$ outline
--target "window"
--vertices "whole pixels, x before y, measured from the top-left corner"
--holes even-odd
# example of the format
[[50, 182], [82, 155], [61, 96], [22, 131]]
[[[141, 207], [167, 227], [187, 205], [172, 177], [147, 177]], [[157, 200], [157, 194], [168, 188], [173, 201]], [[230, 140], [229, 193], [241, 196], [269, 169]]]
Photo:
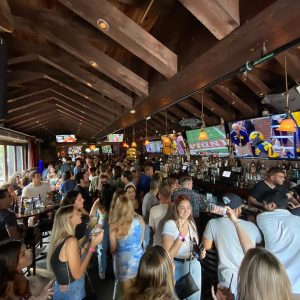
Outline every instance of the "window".
[[7, 163], [8, 173], [8, 177], [12, 175], [15, 171], [15, 146], [8, 145], [7, 148]]
[[18, 172], [22, 172], [23, 170], [23, 147], [21, 146], [16, 146], [16, 171]]
[[26, 161], [24, 160], [25, 154], [25, 145], [10, 145], [0, 144], [0, 183], [7, 181], [10, 176], [15, 172], [22, 172], [26, 167], [24, 163]]

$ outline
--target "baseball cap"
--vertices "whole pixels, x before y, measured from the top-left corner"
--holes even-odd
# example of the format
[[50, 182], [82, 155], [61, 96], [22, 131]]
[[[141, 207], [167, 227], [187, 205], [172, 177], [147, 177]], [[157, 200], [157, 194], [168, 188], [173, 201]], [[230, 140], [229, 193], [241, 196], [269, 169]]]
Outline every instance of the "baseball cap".
[[243, 201], [241, 197], [233, 193], [228, 193], [223, 196], [223, 201], [225, 205], [230, 207], [231, 209], [235, 209], [239, 207], [243, 204]]

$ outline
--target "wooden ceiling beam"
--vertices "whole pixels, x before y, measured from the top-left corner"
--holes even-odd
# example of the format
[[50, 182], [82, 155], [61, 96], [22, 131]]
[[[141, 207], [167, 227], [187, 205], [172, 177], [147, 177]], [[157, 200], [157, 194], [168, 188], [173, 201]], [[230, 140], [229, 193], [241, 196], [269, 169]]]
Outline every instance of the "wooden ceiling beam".
[[177, 107], [173, 105], [174, 106], [169, 107], [168, 110], [168, 111], [177, 116], [181, 119], [179, 120], [186, 118], [190, 117], [189, 116], [188, 114], [181, 110]]
[[[85, 36], [80, 34], [80, 27], [76, 26], [76, 34], [74, 34], [74, 28], [70, 29], [66, 26], [50, 23], [44, 20], [39, 21], [37, 31], [51, 43], [57, 46], [88, 65], [93, 67], [102, 73], [134, 92], [140, 96], [148, 96], [148, 82], [112, 58], [91, 45], [87, 40]], [[15, 21], [19, 28], [25, 27], [29, 29], [32, 28], [37, 27], [37, 24], [31, 22], [21, 17], [15, 17]], [[39, 17], [41, 18], [42, 13]]]
[[238, 73], [237, 76], [244, 84], [258, 96], [261, 98], [268, 94], [270, 91], [269, 87], [256, 75], [252, 72], [248, 72], [250, 73], [247, 73], [247, 77], [245, 79], [241, 73]]
[[285, 55], [286, 57], [286, 62], [288, 75], [294, 80], [297, 85], [300, 85], [300, 58], [296, 55], [293, 52], [293, 54], [288, 51], [284, 52], [286, 53], [282, 53], [276, 56], [275, 58], [280, 64], [284, 69], [284, 65]]
[[7, 1], [8, 0], [1, 0], [0, 3], [0, 32], [12, 33], [12, 32], [14, 29], [13, 14], [12, 16], [11, 10]]
[[[106, 0], [101, 0], [101, 4], [96, 0], [83, 1], [81, 0], [74, 0], [70, 1], [66, 0], [60, 0], [58, 1], [77, 14], [99, 30], [120, 44], [149, 65], [168, 78], [173, 77], [177, 72], [177, 55], [170, 50], [131, 19]], [[107, 30], [102, 30], [97, 23], [102, 19], [108, 24]]]
[[[38, 121], [43, 119], [43, 117], [45, 117], [49, 115], [49, 114], [53, 114], [54, 113], [53, 111], [49, 111], [49, 108], [47, 108], [47, 110], [45, 112], [41, 113], [38, 115], [33, 116], [29, 118], [27, 118], [24, 120], [16, 122], [13, 122], [13, 125], [16, 126], [20, 127], [22, 125], [20, 124], [25, 124], [31, 122], [29, 121], [37, 120], [38, 120]], [[10, 123], [9, 120], [8, 123]], [[34, 124], [31, 125], [34, 126]]]
[[[202, 113], [202, 111], [191, 104], [185, 101], [182, 101], [178, 103], [179, 106], [190, 112], [190, 114], [197, 117], [201, 117]], [[211, 117], [204, 113], [203, 113], [205, 121], [208, 124], [212, 124], [216, 122], [217, 122], [217, 118]]]
[[93, 90], [100, 93], [109, 98], [117, 103], [126, 107], [131, 108], [133, 104], [133, 99], [125, 93], [119, 90], [113, 86], [89, 72], [79, 67], [74, 67], [74, 64], [58, 57], [53, 57], [49, 59], [42, 55], [36, 54], [28, 54], [30, 55], [19, 56], [21, 57], [12, 58], [8, 61], [8, 65], [14, 65], [20, 63], [35, 61], [39, 61], [56, 69], [60, 71], [78, 81]]
[[254, 114], [255, 110], [244, 101], [241, 99], [233, 92], [227, 87], [223, 85], [219, 84], [216, 85], [212, 87], [213, 92], [214, 91], [230, 104], [230, 105], [234, 107], [238, 110], [245, 116], [249, 116]]
[[58, 110], [62, 111], [66, 114], [70, 115], [71, 116], [75, 119], [77, 120], [78, 124], [83, 121], [90, 126], [91, 126], [99, 130], [99, 126], [100, 127], [96, 120], [93, 119], [86, 116], [82, 114], [75, 113], [74, 111], [69, 111], [71, 110], [67, 109], [62, 105], [58, 103], [56, 103]]
[[196, 0], [179, 0], [210, 32], [219, 40], [220, 40], [228, 35], [234, 30], [240, 26], [239, 5], [239, 0], [226, 0], [228, 1], [220, 0]]
[[56, 98], [57, 102], [56, 104], [58, 107], [66, 109], [66, 110], [71, 111], [76, 115], [79, 117], [84, 118], [89, 121], [90, 121], [90, 123], [98, 128], [99, 131], [99, 127], [103, 128], [105, 123], [105, 121], [98, 117], [100, 116], [93, 114], [92, 114], [81, 110], [81, 109], [71, 105], [64, 103], [64, 101], [60, 99]]
[[[21, 127], [23, 131], [24, 130], [27, 130], [25, 131], [32, 130], [32, 132], [36, 128], [40, 126], [45, 126], [46, 124], [49, 125], [57, 125], [56, 121], [55, 124], [54, 124], [53, 119], [53, 117], [45, 116], [47, 117], [43, 119], [34, 125], [34, 127], [32, 127], [31, 123], [29, 126], [28, 124], [26, 125]], [[57, 111], [55, 111], [56, 116], [57, 115]], [[57, 119], [56, 120], [57, 122]]]
[[[217, 115], [218, 117], [222, 117], [225, 121], [230, 121], [234, 119], [235, 117], [235, 115], [233, 111], [231, 110], [227, 110], [222, 107], [216, 103], [214, 101], [211, 97], [206, 94], [208, 93], [204, 93], [203, 96], [203, 106], [205, 107], [213, 113]], [[201, 94], [195, 94], [195, 95], [191, 97], [201, 105], [202, 103], [202, 98]]]
[[45, 78], [45, 74], [37, 72], [22, 71], [19, 71], [15, 72], [8, 72], [7, 80], [8, 80], [7, 86], [10, 87], [18, 87], [23, 84]]
[[[168, 110], [167, 112], [167, 116], [168, 120], [169, 120], [174, 123], [177, 123], [178, 121], [178, 119], [172, 115]], [[161, 111], [157, 113], [158, 117], [159, 115], [161, 119], [164, 120], [165, 120], [165, 112], [163, 111]]]
[[[9, 73], [8, 79], [10, 80], [9, 83], [13, 82], [18, 83], [22, 81], [31, 82], [29, 81], [34, 81], [41, 78], [49, 81], [56, 84], [58, 86], [54, 90], [57, 92], [65, 95], [67, 90], [80, 96], [87, 99], [83, 101], [87, 103], [89, 102], [93, 104], [88, 104], [92, 107], [95, 103], [102, 111], [102, 115], [108, 118], [112, 118], [120, 115], [120, 111], [118, 114], [117, 108], [111, 106], [108, 99], [104, 98], [99, 94], [91, 91], [87, 91], [87, 89], [83, 87], [76, 86], [72, 86], [70, 83], [66, 84], [58, 80], [51, 76], [46, 75], [48, 74], [23, 71], [13, 72]], [[74, 95], [68, 98], [72, 99], [75, 97]], [[78, 102], [83, 103], [81, 98]]]
[[136, 113], [134, 117], [129, 118], [129, 114], [126, 114], [101, 132], [98, 137], [106, 136], [108, 132], [129, 126], [134, 123], [164, 108], [172, 105], [182, 98], [200, 89], [205, 89], [206, 87], [227, 75], [238, 70], [244, 65], [246, 61], [251, 61], [261, 57], [261, 46], [263, 41], [267, 41], [267, 48], [269, 53], [278, 48], [299, 38], [300, 34], [299, 17], [300, 5], [300, 1], [288, 0], [277, 0], [268, 6], [248, 21], [231, 33], [230, 37], [223, 39], [204, 53], [195, 58], [193, 62], [180, 70], [177, 75], [167, 81], [156, 85], [152, 87], [150, 96], [144, 99], [135, 107]]

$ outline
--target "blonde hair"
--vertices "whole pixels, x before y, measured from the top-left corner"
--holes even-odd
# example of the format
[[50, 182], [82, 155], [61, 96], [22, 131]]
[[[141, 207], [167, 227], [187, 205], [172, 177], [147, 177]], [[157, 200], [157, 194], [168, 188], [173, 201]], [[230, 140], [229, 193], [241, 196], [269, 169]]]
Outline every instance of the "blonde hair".
[[239, 271], [238, 286], [238, 300], [290, 300], [292, 291], [290, 282], [284, 267], [275, 256], [263, 248], [254, 248], [249, 250], [248, 251], [243, 260]]
[[75, 229], [70, 222], [70, 218], [72, 217], [74, 210], [74, 205], [67, 205], [59, 208], [55, 215], [54, 222], [51, 234], [51, 241], [49, 247], [47, 258], [47, 264], [48, 270], [52, 273], [53, 273], [50, 261], [56, 248], [61, 241], [66, 238], [70, 236], [75, 236]]
[[126, 299], [177, 299], [174, 288], [175, 284], [173, 273], [173, 266], [172, 261], [167, 251], [161, 246], [154, 246], [147, 249], [140, 261], [137, 275], [133, 287], [129, 291]]
[[116, 237], [119, 239], [125, 237], [128, 233], [134, 217], [135, 213], [133, 205], [131, 201], [127, 196], [123, 195], [121, 195], [121, 196], [117, 198], [115, 206], [110, 217], [109, 223], [110, 227], [114, 229], [116, 233]]
[[125, 191], [120, 189], [114, 192], [110, 206], [109, 215], [109, 220], [111, 219], [113, 212], [115, 208], [117, 199], [118, 199], [120, 196], [125, 195]]

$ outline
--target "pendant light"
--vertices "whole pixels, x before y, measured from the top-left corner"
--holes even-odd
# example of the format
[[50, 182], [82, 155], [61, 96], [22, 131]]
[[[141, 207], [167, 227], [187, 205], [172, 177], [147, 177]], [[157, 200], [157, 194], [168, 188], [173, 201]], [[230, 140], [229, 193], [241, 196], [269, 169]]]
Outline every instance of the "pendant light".
[[144, 144], [146, 146], [150, 144], [150, 142], [148, 138], [147, 129], [147, 122], [148, 118], [146, 118], [146, 135], [145, 139], [146, 137]]
[[137, 146], [136, 142], [135, 141], [135, 132], [134, 123], [133, 125], [133, 140], [131, 146], [132, 148], [136, 148]]
[[285, 108], [286, 112], [286, 118], [281, 122], [279, 127], [277, 129], [278, 131], [291, 132], [296, 132], [296, 124], [292, 118], [291, 115], [289, 107], [289, 97], [288, 84], [287, 71], [286, 54], [285, 57], [284, 63], [285, 71], [285, 85], [286, 91], [285, 89], [286, 100], [286, 104]]
[[202, 124], [200, 129], [200, 133], [198, 137], [198, 140], [203, 141], [204, 141], [209, 139], [208, 135], [205, 129], [205, 124], [203, 110], [203, 90], [202, 92], [202, 113], [201, 118]]

